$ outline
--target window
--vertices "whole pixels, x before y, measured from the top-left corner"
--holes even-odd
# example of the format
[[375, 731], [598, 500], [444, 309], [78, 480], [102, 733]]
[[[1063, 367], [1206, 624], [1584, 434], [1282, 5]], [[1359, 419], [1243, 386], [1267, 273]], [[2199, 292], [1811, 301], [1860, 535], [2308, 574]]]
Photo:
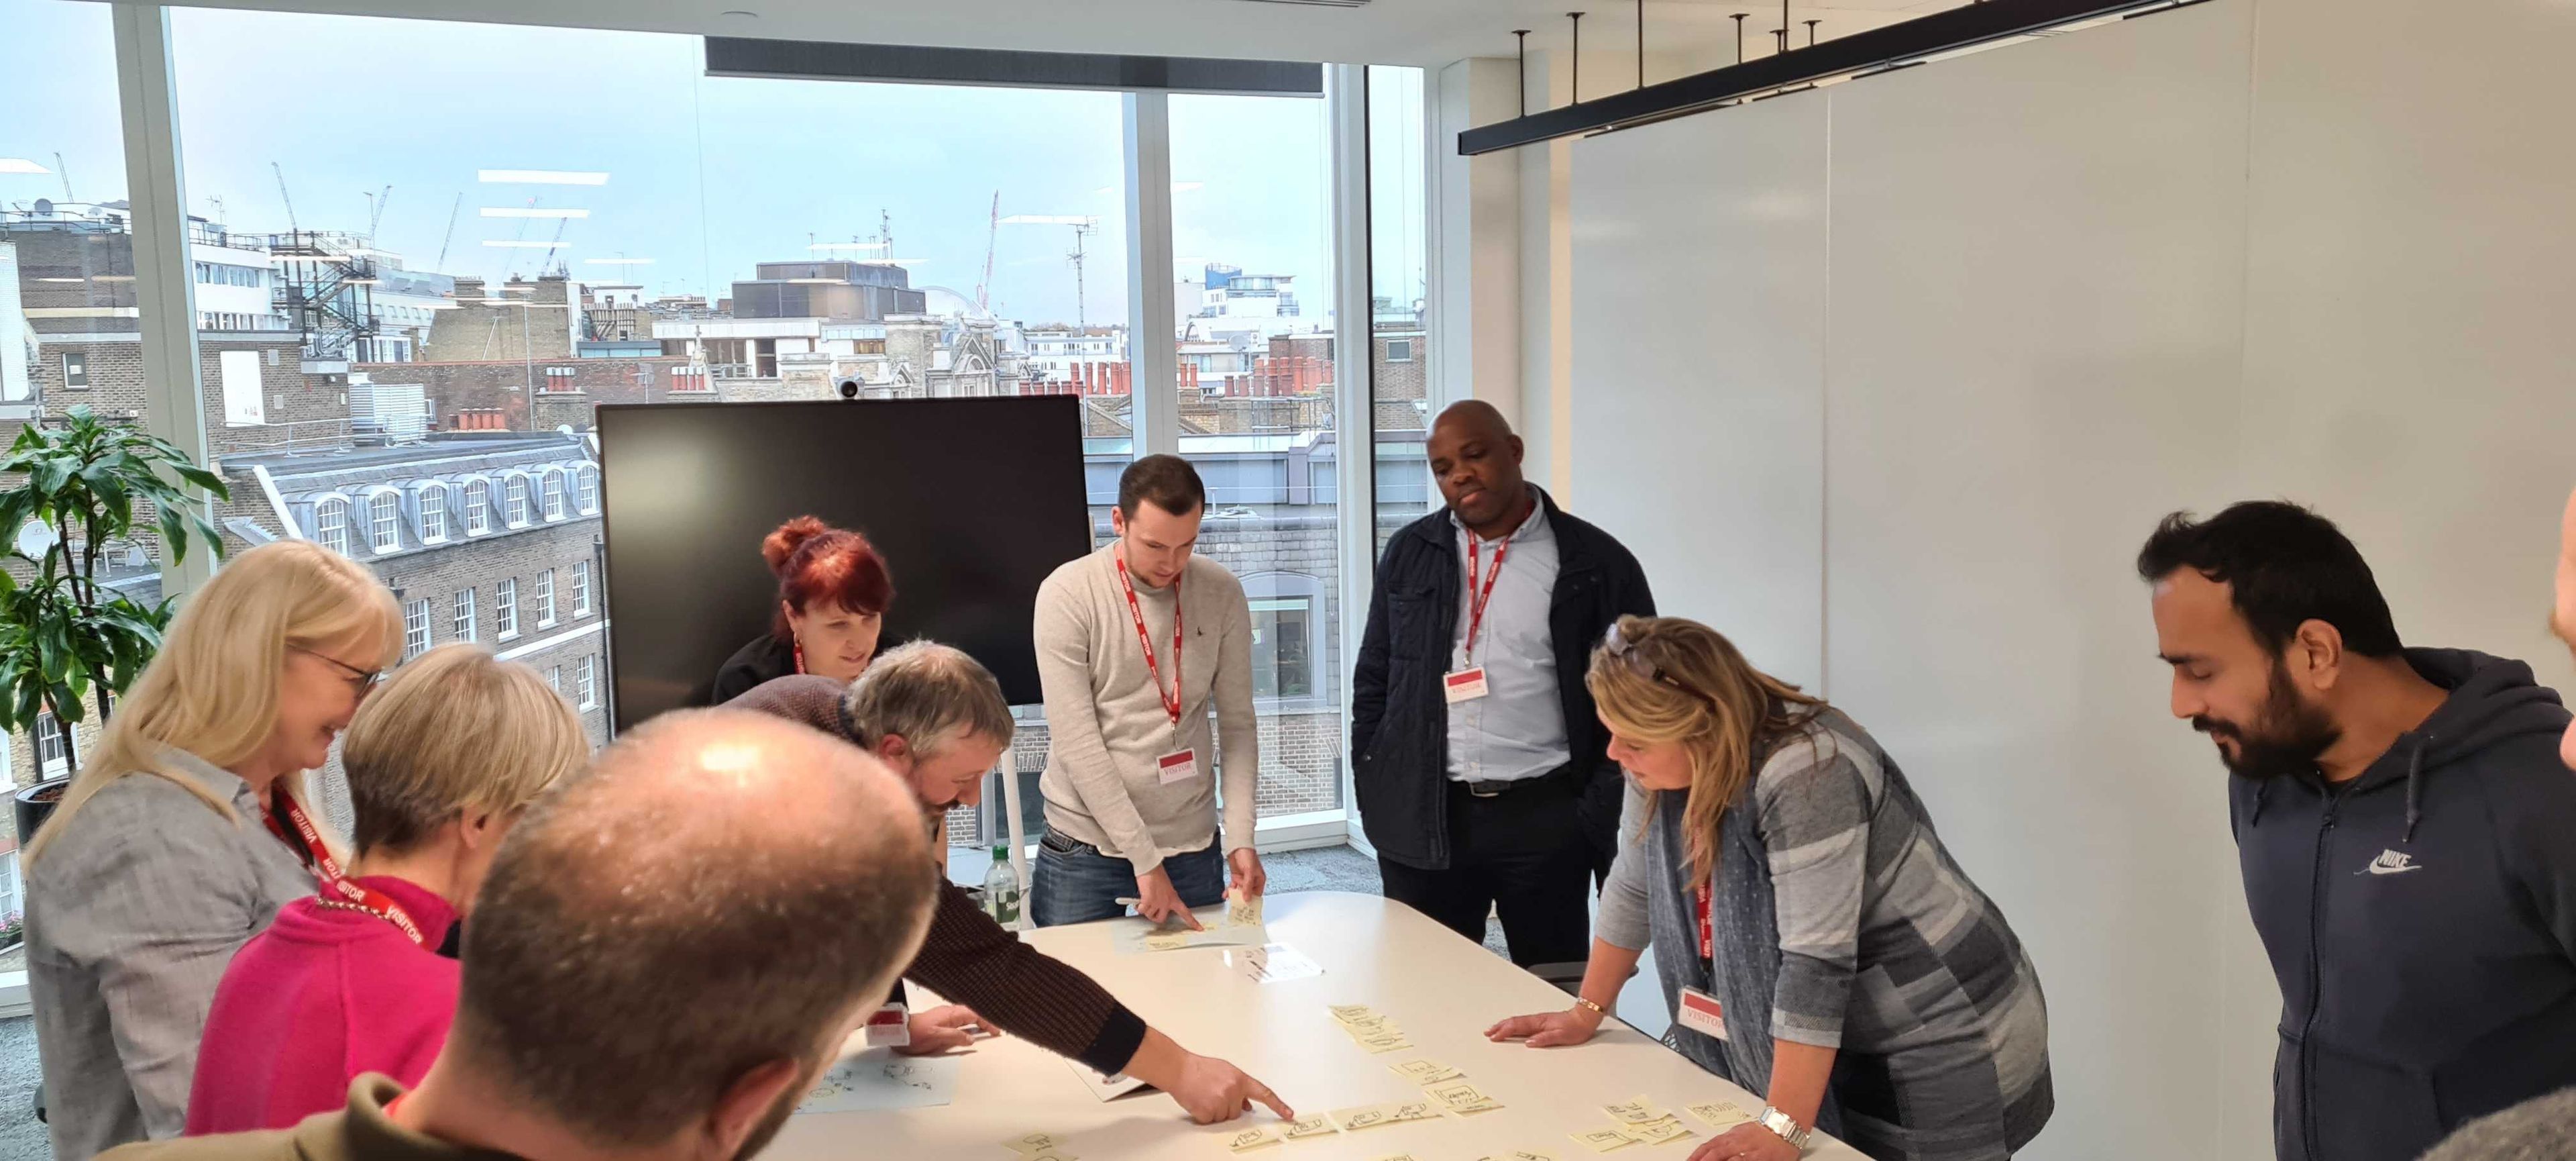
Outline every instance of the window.
[[556, 624], [556, 611], [554, 570], [548, 569], [540, 572], [536, 577], [535, 598], [538, 627], [542, 629]]
[[588, 561], [573, 563], [572, 574], [574, 617], [583, 617], [592, 613], [590, 577], [591, 566]]
[[512, 527], [522, 527], [532, 522], [532, 510], [530, 505], [528, 477], [522, 474], [515, 474], [505, 478], [505, 522]]
[[1419, 68], [1372, 65], [1369, 69], [1370, 181], [1372, 331], [1385, 345], [1384, 361], [1372, 367], [1372, 455], [1377, 553], [1402, 527], [1440, 506], [1424, 451], [1429, 423], [1446, 401], [1432, 376], [1439, 353], [1427, 301], [1425, 118], [1425, 73]]
[[563, 692], [562, 673], [562, 667], [558, 664], [549, 667], [548, 678], [550, 686], [559, 694]]
[[65, 741], [59, 722], [50, 711], [39, 711], [35, 734], [35, 743], [40, 769], [46, 778], [68, 773]]
[[596, 514], [600, 511], [599, 490], [599, 473], [597, 467], [585, 465], [576, 469], [574, 477], [578, 488], [577, 507], [582, 514]]
[[1412, 339], [1389, 339], [1386, 343], [1386, 361], [1390, 363], [1409, 362], [1413, 360]]
[[86, 353], [78, 352], [65, 352], [62, 357], [63, 376], [66, 388], [86, 390], [90, 387], [86, 367]]
[[496, 582], [496, 598], [495, 607], [497, 639], [506, 641], [519, 636], [517, 589], [517, 578], [506, 578]]
[[473, 587], [455, 591], [453, 599], [453, 632], [456, 640], [470, 643], [478, 641], [478, 628], [476, 616], [476, 591]]
[[565, 516], [565, 476], [559, 471], [549, 471], [540, 477], [540, 487], [543, 495], [544, 517], [547, 522], [561, 521]]
[[474, 536], [486, 534], [489, 530], [490, 485], [486, 480], [476, 479], [467, 482], [465, 486], [465, 520], [467, 535]]
[[436, 544], [446, 541], [448, 524], [447, 499], [448, 489], [443, 485], [430, 485], [420, 489], [416, 496], [421, 518], [421, 539], [424, 544]]
[[416, 657], [428, 649], [430, 642], [430, 602], [424, 598], [406, 603], [403, 610], [405, 632], [404, 661]]
[[1313, 610], [1312, 598], [1302, 597], [1254, 598], [1249, 601], [1253, 638], [1253, 674], [1256, 698], [1302, 698], [1316, 695], [1310, 646]]
[[326, 498], [316, 502], [314, 509], [314, 540], [327, 548], [346, 555], [349, 549], [348, 536], [348, 505], [344, 499]]
[[378, 492], [369, 501], [370, 523], [370, 541], [374, 551], [379, 554], [391, 553], [401, 547], [399, 532], [400, 512], [399, 498], [394, 492]]
[[596, 655], [587, 655], [579, 659], [577, 670], [578, 707], [585, 710], [598, 707], [596, 664]]

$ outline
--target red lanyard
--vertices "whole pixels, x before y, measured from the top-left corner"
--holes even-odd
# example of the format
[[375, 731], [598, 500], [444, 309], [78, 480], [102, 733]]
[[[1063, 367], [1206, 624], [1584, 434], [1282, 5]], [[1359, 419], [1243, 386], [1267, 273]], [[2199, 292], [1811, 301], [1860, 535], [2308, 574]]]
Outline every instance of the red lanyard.
[[[393, 899], [346, 878], [309, 817], [295, 801], [280, 788], [271, 791], [278, 796], [278, 810], [286, 814], [300, 836], [310, 860], [307, 867], [315, 873], [322, 889], [318, 902], [325, 906], [361, 911], [386, 920], [405, 933], [417, 945], [425, 945], [425, 938], [415, 922]], [[263, 813], [263, 822], [284, 843], [288, 837], [276, 821], [274, 812]]]
[[1468, 538], [1470, 546], [1468, 583], [1470, 595], [1470, 619], [1465, 643], [1466, 661], [1472, 666], [1476, 643], [1480, 633], [1481, 623], [1506, 559], [1510, 543], [1509, 537], [1498, 543], [1495, 565], [1490, 576], [1483, 576], [1480, 589], [1480, 541], [1471, 533]]
[[1711, 916], [1712, 886], [1704, 881], [1696, 890], [1696, 907], [1701, 959], [1713, 962], [1713, 933]]
[[1127, 565], [1122, 556], [1116, 559], [1117, 570], [1131, 615], [1156, 692], [1175, 726], [1180, 725], [1183, 715], [1182, 675], [1183, 623], [1178, 578], [1174, 580], [1172, 587], [1174, 609], [1172, 643], [1174, 655], [1174, 679], [1171, 694], [1164, 694], [1156, 656]]

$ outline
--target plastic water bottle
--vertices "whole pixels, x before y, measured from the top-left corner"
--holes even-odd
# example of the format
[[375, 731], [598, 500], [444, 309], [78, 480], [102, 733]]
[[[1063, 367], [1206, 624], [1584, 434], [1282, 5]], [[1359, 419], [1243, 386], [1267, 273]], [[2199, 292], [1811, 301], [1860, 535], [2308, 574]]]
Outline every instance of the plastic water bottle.
[[1022, 908], [1022, 888], [1017, 874], [1008, 857], [1008, 846], [997, 844], [991, 850], [991, 865], [983, 885], [983, 903], [985, 912], [1006, 929], [1018, 930]]

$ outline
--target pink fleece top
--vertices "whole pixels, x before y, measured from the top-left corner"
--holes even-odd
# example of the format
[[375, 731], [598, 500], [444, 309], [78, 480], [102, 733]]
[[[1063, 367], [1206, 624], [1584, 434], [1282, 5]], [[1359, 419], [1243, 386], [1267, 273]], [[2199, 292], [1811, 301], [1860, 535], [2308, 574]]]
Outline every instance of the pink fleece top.
[[322, 905], [309, 895], [280, 909], [272, 925], [246, 943], [231, 961], [217, 990], [202, 1040], [186, 1121], [187, 1135], [290, 1128], [309, 1115], [345, 1108], [352, 1079], [365, 1072], [383, 1073], [408, 1088], [418, 1083], [443, 1045], [458, 1000], [461, 965], [435, 952], [457, 915], [452, 905], [419, 886], [391, 876], [366, 876], [354, 880], [393, 899], [409, 914], [429, 942], [418, 946], [395, 925], [372, 914]]

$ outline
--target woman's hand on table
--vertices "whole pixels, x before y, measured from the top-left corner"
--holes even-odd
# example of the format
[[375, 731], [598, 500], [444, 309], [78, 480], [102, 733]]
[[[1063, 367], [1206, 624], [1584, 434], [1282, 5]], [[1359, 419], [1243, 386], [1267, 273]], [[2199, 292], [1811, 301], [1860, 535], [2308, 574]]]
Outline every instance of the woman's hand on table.
[[1691, 1154], [1688, 1161], [1797, 1161], [1802, 1152], [1779, 1135], [1758, 1123], [1746, 1123], [1739, 1125], [1700, 1147]]
[[1587, 1042], [1597, 1031], [1603, 1016], [1587, 1008], [1575, 1007], [1564, 1011], [1511, 1017], [1491, 1026], [1485, 1034], [1493, 1042], [1522, 1041], [1529, 1047], [1537, 1048], [1578, 1045]]

